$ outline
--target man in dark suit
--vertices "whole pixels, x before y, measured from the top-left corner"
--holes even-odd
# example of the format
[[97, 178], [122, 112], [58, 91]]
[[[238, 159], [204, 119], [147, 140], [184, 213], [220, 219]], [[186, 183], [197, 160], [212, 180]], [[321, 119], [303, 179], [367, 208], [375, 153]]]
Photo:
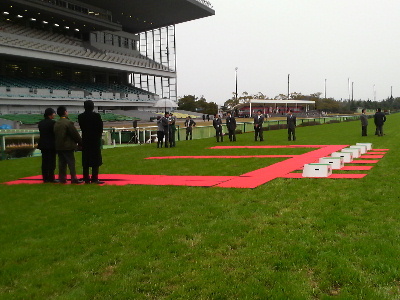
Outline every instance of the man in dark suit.
[[190, 135], [190, 140], [192, 140], [192, 135], [193, 127], [197, 126], [196, 125], [195, 121], [190, 118], [192, 117], [188, 116], [187, 117], [185, 121], [184, 125], [186, 128], [186, 140], [188, 140]]
[[264, 115], [263, 115], [261, 110], [259, 110], [258, 109], [257, 114], [254, 118], [254, 124], [255, 136], [255, 140], [256, 142], [259, 136], [260, 141], [263, 141], [263, 128], [262, 128], [264, 121]]
[[367, 129], [368, 123], [368, 119], [365, 113], [366, 110], [364, 109], [362, 109], [362, 113], [360, 117], [362, 128], [362, 136], [367, 136]]
[[229, 140], [232, 142], [234, 142], [236, 141], [236, 137], [235, 133], [236, 127], [237, 126], [236, 123], [235, 117], [231, 115], [231, 112], [227, 112], [226, 124], [228, 131], [229, 136]]
[[294, 111], [290, 110], [288, 115], [287, 118], [288, 137], [288, 141], [290, 141], [293, 139], [294, 142], [296, 139], [295, 131], [296, 125], [296, 118], [293, 114], [293, 112]]
[[42, 162], [41, 166], [43, 182], [55, 183], [59, 181], [55, 179], [56, 157], [54, 125], [57, 122], [54, 120], [55, 116], [55, 112], [52, 108], [48, 108], [45, 110], [44, 117], [45, 119], [40, 121], [38, 124], [38, 128], [40, 133], [40, 139], [38, 145], [38, 149], [40, 149], [42, 154]]
[[[85, 112], [78, 115], [78, 120], [80, 128], [82, 132], [82, 155], [83, 177], [84, 182], [88, 184], [92, 183], [101, 184], [105, 183], [98, 180], [99, 168], [102, 164], [102, 156], [101, 151], [103, 127], [103, 123], [100, 114], [94, 111], [94, 104], [92, 100], [88, 100], [84, 102]], [[91, 167], [92, 175], [90, 179], [90, 169]]]
[[223, 142], [222, 127], [222, 121], [218, 114], [215, 114], [213, 121], [213, 127], [215, 128], [216, 134], [216, 139], [218, 143], [221, 138], [221, 142]]
[[381, 113], [381, 108], [378, 108], [377, 111], [374, 116], [374, 120], [376, 127], [378, 137], [379, 136], [383, 136], [383, 126], [386, 120], [386, 117], [384, 113], [382, 111]]
[[164, 115], [161, 119], [161, 123], [163, 127], [164, 132], [165, 148], [168, 148], [169, 143], [170, 139], [169, 134], [170, 129], [169, 120], [169, 113], [167, 112], [166, 111]]

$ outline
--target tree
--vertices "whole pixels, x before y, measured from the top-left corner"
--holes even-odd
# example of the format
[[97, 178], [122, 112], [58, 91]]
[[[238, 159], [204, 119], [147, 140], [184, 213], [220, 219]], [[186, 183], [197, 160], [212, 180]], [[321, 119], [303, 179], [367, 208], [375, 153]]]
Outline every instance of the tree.
[[192, 111], [196, 111], [196, 102], [197, 98], [193, 95], [184, 95], [182, 98], [178, 99], [178, 109], [183, 110]]

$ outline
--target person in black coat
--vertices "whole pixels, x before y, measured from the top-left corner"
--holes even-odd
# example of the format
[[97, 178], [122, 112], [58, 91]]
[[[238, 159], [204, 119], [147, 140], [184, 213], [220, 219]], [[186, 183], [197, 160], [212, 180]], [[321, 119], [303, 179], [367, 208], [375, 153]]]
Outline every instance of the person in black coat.
[[291, 110], [290, 110], [288, 115], [287, 118], [288, 140], [289, 141], [291, 141], [293, 139], [294, 142], [296, 139], [295, 129], [296, 127], [296, 116], [293, 115], [293, 111]]
[[38, 123], [38, 127], [40, 134], [40, 139], [38, 145], [38, 149], [40, 149], [42, 154], [42, 162], [41, 166], [43, 182], [55, 183], [59, 180], [55, 180], [56, 158], [55, 139], [54, 128], [54, 124], [57, 122], [54, 120], [55, 116], [55, 111], [51, 108], [46, 108], [44, 115], [44, 119]]
[[236, 128], [236, 119], [231, 114], [231, 112], [228, 112], [227, 115], [226, 122], [226, 126], [228, 130], [229, 138], [231, 142], [235, 142], [236, 140], [236, 136], [235, 132]]
[[376, 132], [378, 136], [383, 136], [383, 126], [386, 120], [386, 117], [384, 113], [382, 111], [381, 113], [381, 108], [378, 108], [377, 111], [374, 116], [374, 122], [376, 126]]
[[216, 139], [218, 143], [221, 138], [221, 142], [223, 142], [222, 125], [222, 121], [218, 114], [215, 114], [213, 121], [213, 127], [215, 128], [216, 134]]
[[260, 109], [259, 111], [258, 109], [257, 114], [254, 118], [254, 124], [255, 136], [255, 140], [256, 142], [258, 138], [258, 136], [260, 141], [263, 141], [263, 125], [265, 118]]
[[[102, 164], [101, 146], [103, 129], [103, 123], [100, 114], [94, 111], [94, 104], [92, 100], [88, 100], [84, 102], [85, 112], [78, 115], [78, 120], [80, 128], [82, 132], [82, 157], [83, 175], [83, 179], [87, 184], [92, 183], [100, 184], [105, 183], [98, 180], [99, 168]], [[92, 175], [90, 179], [90, 167], [92, 171]]]

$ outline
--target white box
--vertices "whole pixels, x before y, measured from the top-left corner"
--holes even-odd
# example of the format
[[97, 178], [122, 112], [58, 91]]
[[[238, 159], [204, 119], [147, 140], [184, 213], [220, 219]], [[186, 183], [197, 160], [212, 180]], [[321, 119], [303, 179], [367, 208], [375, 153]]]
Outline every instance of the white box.
[[305, 164], [304, 167], [302, 175], [304, 177], [319, 177], [317, 178], [323, 177], [327, 177], [331, 175], [332, 173], [332, 166], [329, 164], [322, 164], [313, 163], [309, 164]]
[[356, 143], [356, 145], [363, 145], [367, 146], [367, 150], [372, 150], [372, 143]]
[[351, 152], [334, 152], [330, 155], [333, 157], [343, 157], [344, 161], [344, 163], [349, 163], [353, 161], [353, 153]]
[[365, 145], [353, 145], [348, 148], [360, 148], [361, 155], [362, 154], [368, 153], [367, 152], [367, 146]]
[[320, 164], [329, 164], [331, 165], [333, 170], [336, 169], [340, 169], [344, 167], [344, 158], [342, 157], [322, 157], [324, 158], [320, 158], [319, 161]]
[[361, 155], [361, 150], [358, 148], [345, 148], [340, 151], [342, 152], [352, 152], [353, 154], [353, 158], [359, 158]]

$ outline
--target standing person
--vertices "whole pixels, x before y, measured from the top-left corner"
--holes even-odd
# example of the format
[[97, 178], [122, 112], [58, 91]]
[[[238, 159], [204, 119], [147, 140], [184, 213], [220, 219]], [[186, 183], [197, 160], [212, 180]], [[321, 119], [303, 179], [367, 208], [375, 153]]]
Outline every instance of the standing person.
[[73, 122], [68, 119], [68, 112], [64, 106], [57, 107], [57, 113], [60, 118], [54, 125], [55, 141], [56, 150], [58, 155], [59, 163], [59, 179], [60, 183], [67, 183], [67, 165], [70, 171], [71, 183], [78, 184], [83, 183], [83, 181], [78, 179], [76, 175], [75, 162], [74, 152], [77, 148], [77, 146], [82, 146], [82, 140]]
[[205, 114], [203, 114], [202, 117], [202, 118], [205, 123], [206, 118]]
[[210, 122], [210, 115], [208, 113], [206, 117], [208, 122], [209, 120]]
[[295, 131], [296, 125], [296, 116], [293, 115], [293, 111], [291, 110], [289, 110], [289, 113], [287, 117], [288, 138], [288, 141], [292, 141], [291, 140], [295, 141], [296, 139]]
[[216, 134], [216, 139], [218, 143], [221, 138], [221, 142], [223, 142], [222, 125], [222, 121], [218, 114], [215, 114], [213, 121], [213, 127], [215, 128]]
[[[97, 184], [103, 184], [104, 182], [98, 180], [99, 168], [102, 164], [102, 156], [101, 151], [103, 127], [103, 122], [99, 113], [94, 112], [94, 104], [92, 100], [86, 100], [84, 103], [85, 112], [78, 115], [78, 121], [82, 134], [82, 157], [83, 179], [86, 184], [94, 183]], [[91, 167], [92, 175], [90, 179], [90, 169]]]
[[190, 140], [192, 140], [193, 131], [193, 127], [197, 126], [196, 125], [196, 122], [189, 116], [188, 115], [185, 121], [184, 125], [186, 128], [186, 140], [188, 140], [190, 134]]
[[260, 141], [263, 141], [263, 128], [262, 128], [265, 118], [260, 109], [259, 111], [258, 109], [257, 114], [254, 118], [254, 124], [255, 136], [255, 140], [256, 142], [259, 136]]
[[377, 131], [377, 135], [379, 136], [383, 136], [383, 126], [386, 120], [386, 117], [384, 113], [382, 111], [381, 113], [381, 108], [378, 108], [377, 111], [374, 116], [374, 120], [376, 127]]
[[229, 139], [231, 142], [235, 142], [236, 140], [235, 129], [236, 131], [236, 122], [235, 117], [231, 115], [231, 112], [229, 112], [228, 111], [226, 120], [226, 124], [228, 131], [229, 135]]
[[362, 109], [362, 113], [360, 117], [362, 128], [362, 136], [367, 136], [367, 129], [368, 123], [368, 119], [365, 113], [366, 111], [366, 109]]
[[41, 150], [42, 158], [41, 171], [42, 169], [42, 178], [44, 183], [55, 183], [59, 181], [55, 179], [56, 157], [54, 126], [56, 122], [54, 119], [55, 117], [55, 111], [51, 108], [46, 108], [44, 115], [44, 119], [38, 123], [38, 127], [40, 134], [40, 139], [37, 148]]
[[165, 148], [168, 148], [169, 140], [169, 113], [167, 112], [166, 111], [163, 118], [162, 116], [161, 122], [163, 127], [164, 135], [165, 144]]
[[172, 112], [171, 114], [170, 112], [169, 117], [169, 139], [170, 147], [175, 147], [176, 143], [175, 142], [175, 137], [176, 127], [175, 122], [176, 124], [176, 119]]
[[157, 116], [157, 148], [162, 148], [163, 144], [164, 134], [164, 127], [162, 123], [162, 118], [159, 114], [159, 116]]

